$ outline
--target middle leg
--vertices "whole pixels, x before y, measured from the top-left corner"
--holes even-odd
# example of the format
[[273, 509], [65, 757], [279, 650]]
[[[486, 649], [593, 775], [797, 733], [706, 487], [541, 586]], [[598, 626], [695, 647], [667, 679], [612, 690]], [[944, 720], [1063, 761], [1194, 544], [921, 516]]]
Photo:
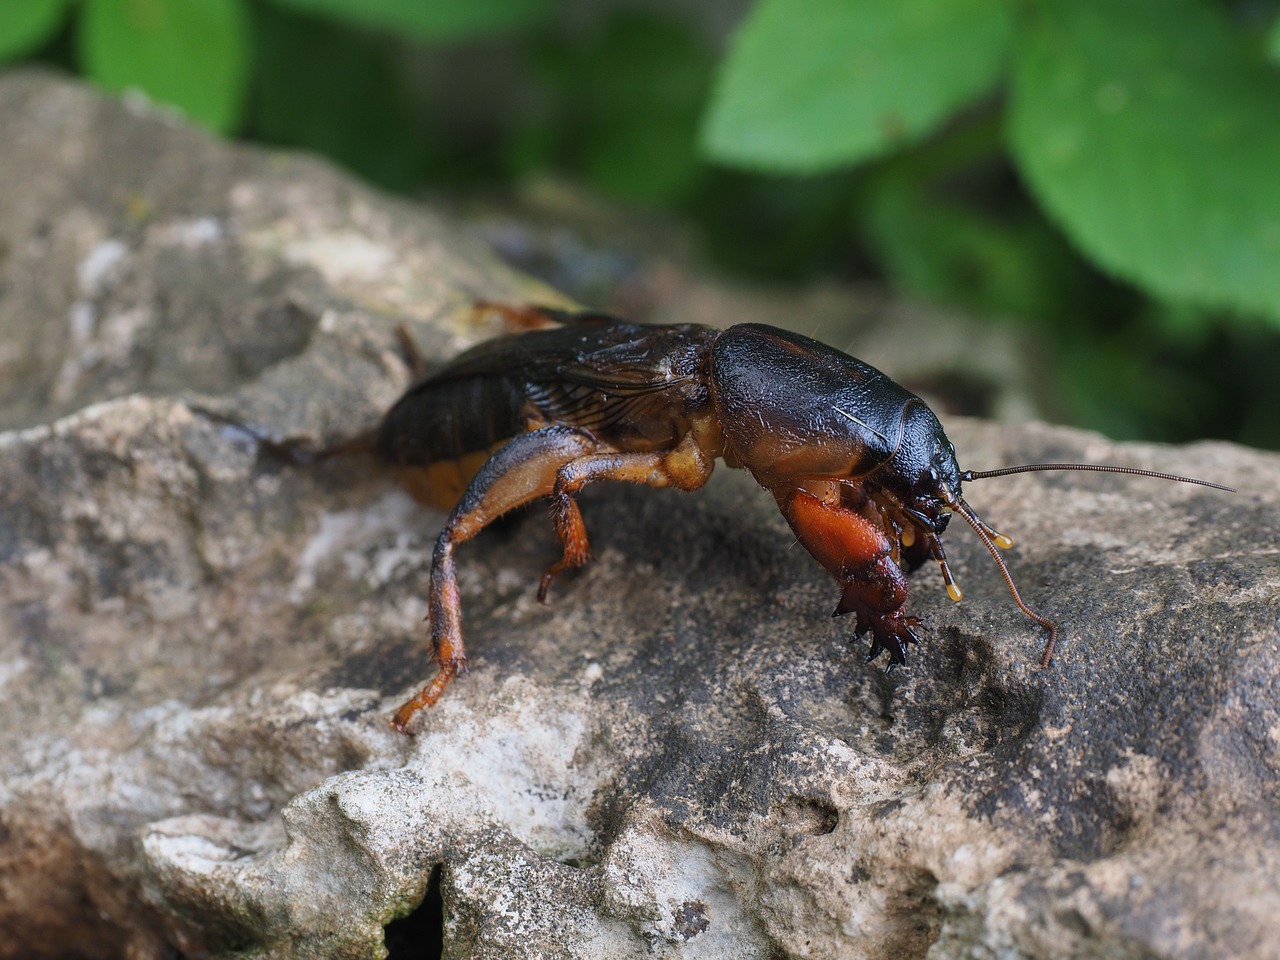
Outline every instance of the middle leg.
[[606, 453], [582, 456], [562, 466], [558, 472], [552, 496], [552, 510], [556, 531], [563, 548], [562, 558], [547, 569], [539, 583], [538, 600], [545, 603], [548, 591], [556, 575], [564, 570], [580, 567], [590, 559], [590, 546], [576, 495], [588, 483], [604, 480], [624, 481], [659, 488], [672, 486], [685, 490], [694, 490], [704, 485], [714, 468], [714, 460], [705, 454], [692, 436], [688, 436], [672, 450], [643, 453]]

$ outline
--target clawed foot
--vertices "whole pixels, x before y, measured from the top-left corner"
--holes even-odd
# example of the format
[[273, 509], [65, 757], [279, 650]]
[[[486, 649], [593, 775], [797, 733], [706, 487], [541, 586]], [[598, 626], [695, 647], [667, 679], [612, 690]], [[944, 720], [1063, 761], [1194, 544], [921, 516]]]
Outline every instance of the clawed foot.
[[919, 645], [920, 638], [916, 630], [920, 625], [919, 618], [885, 615], [874, 619], [864, 625], [864, 620], [860, 617], [856, 633], [861, 636], [868, 631], [872, 633], [872, 645], [864, 661], [869, 663], [876, 659], [882, 652], [889, 652], [889, 662], [886, 668], [886, 674], [890, 674], [898, 667], [906, 664], [905, 650], [906, 644]]
[[426, 686], [398, 709], [389, 722], [390, 726], [399, 733], [406, 734], [408, 725], [415, 714], [421, 709], [434, 706], [447, 687], [459, 673], [467, 671], [467, 658], [464, 656], [441, 663], [437, 673]]

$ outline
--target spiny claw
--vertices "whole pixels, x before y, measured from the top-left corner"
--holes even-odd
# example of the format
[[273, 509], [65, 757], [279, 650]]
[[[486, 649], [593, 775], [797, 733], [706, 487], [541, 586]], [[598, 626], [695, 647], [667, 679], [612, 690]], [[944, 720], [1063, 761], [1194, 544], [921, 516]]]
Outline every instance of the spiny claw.
[[895, 667], [906, 664], [905, 653], [901, 641], [896, 637], [891, 635], [883, 637], [877, 632], [873, 636], [871, 648], [864, 661], [869, 663], [876, 659], [882, 652], [889, 652], [890, 662], [887, 668], [887, 672], [891, 672]]
[[880, 654], [889, 648], [884, 644], [878, 635], [873, 635], [870, 649], [863, 661], [869, 664], [875, 660]]

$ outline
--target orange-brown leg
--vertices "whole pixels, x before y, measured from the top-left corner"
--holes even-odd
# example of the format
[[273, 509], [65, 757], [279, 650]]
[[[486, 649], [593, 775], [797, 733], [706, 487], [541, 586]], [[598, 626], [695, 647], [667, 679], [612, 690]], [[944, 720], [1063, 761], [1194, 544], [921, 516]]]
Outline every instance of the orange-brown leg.
[[779, 499], [783, 514], [802, 544], [845, 588], [833, 616], [840, 616], [852, 612], [856, 614], [855, 634], [861, 635], [869, 631], [874, 636], [868, 661], [887, 649], [890, 657], [890, 669], [905, 662], [905, 645], [919, 642], [915, 630], [920, 621], [905, 614], [904, 607], [908, 596], [907, 581], [899, 565], [893, 558], [893, 544], [887, 530], [872, 519], [842, 504], [823, 500], [799, 488], [785, 492]]
[[586, 484], [602, 480], [626, 481], [659, 488], [673, 486], [686, 490], [693, 490], [703, 486], [714, 468], [714, 459], [706, 456], [691, 435], [673, 450], [647, 453], [603, 453], [581, 457], [566, 464], [559, 470], [552, 497], [552, 510], [557, 533], [564, 550], [563, 556], [544, 573], [539, 584], [538, 599], [543, 602], [556, 575], [564, 570], [583, 566], [590, 558], [590, 548], [582, 516], [575, 496]]
[[450, 515], [435, 544], [430, 579], [428, 601], [431, 636], [431, 656], [440, 670], [422, 690], [398, 709], [390, 722], [392, 727], [403, 733], [416, 711], [434, 704], [456, 675], [465, 669], [467, 659], [462, 636], [460, 600], [453, 552], [456, 545], [472, 538], [491, 522], [512, 509], [553, 492], [559, 470], [565, 464], [597, 450], [599, 444], [584, 434], [566, 427], [549, 427], [519, 435], [497, 451], [476, 474]]

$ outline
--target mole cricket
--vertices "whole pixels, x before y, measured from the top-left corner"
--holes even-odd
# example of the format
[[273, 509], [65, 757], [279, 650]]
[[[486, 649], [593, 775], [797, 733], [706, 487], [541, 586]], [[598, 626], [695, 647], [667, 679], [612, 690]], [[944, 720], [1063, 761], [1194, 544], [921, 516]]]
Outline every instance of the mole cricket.
[[[1032, 471], [1073, 470], [1135, 474], [1231, 491], [1229, 487], [1197, 479], [1120, 466], [1065, 463], [1028, 464], [984, 471], [962, 470], [939, 420], [926, 403], [874, 367], [809, 337], [760, 324], [740, 324], [723, 330], [695, 324], [639, 325], [602, 313], [480, 303], [528, 332], [500, 336], [469, 349], [435, 373], [421, 376], [388, 411], [370, 442], [416, 500], [450, 513], [434, 545], [428, 596], [432, 658], [439, 670], [389, 721], [401, 733], [420, 709], [433, 705], [467, 664], [454, 550], [500, 516], [534, 500], [548, 497], [562, 555], [542, 576], [536, 594], [541, 602], [558, 572], [581, 566], [590, 558], [588, 537], [575, 495], [590, 482], [613, 480], [692, 491], [705, 485], [717, 460], [748, 471], [773, 497], [798, 540], [843, 588], [833, 616], [854, 613], [856, 635], [872, 634], [868, 662], [887, 652], [890, 670], [905, 663], [906, 645], [919, 643], [919, 620], [906, 613], [908, 574], [930, 559], [938, 563], [950, 598], [962, 598], [947, 561], [942, 537], [953, 514], [971, 526], [994, 559], [1018, 608], [1048, 632], [1040, 665], [1049, 666], [1057, 639], [1057, 626], [1025, 605], [999, 552], [1014, 543], [981, 520], [962, 497], [962, 483]], [[401, 335], [418, 375], [425, 367], [407, 335]]]

